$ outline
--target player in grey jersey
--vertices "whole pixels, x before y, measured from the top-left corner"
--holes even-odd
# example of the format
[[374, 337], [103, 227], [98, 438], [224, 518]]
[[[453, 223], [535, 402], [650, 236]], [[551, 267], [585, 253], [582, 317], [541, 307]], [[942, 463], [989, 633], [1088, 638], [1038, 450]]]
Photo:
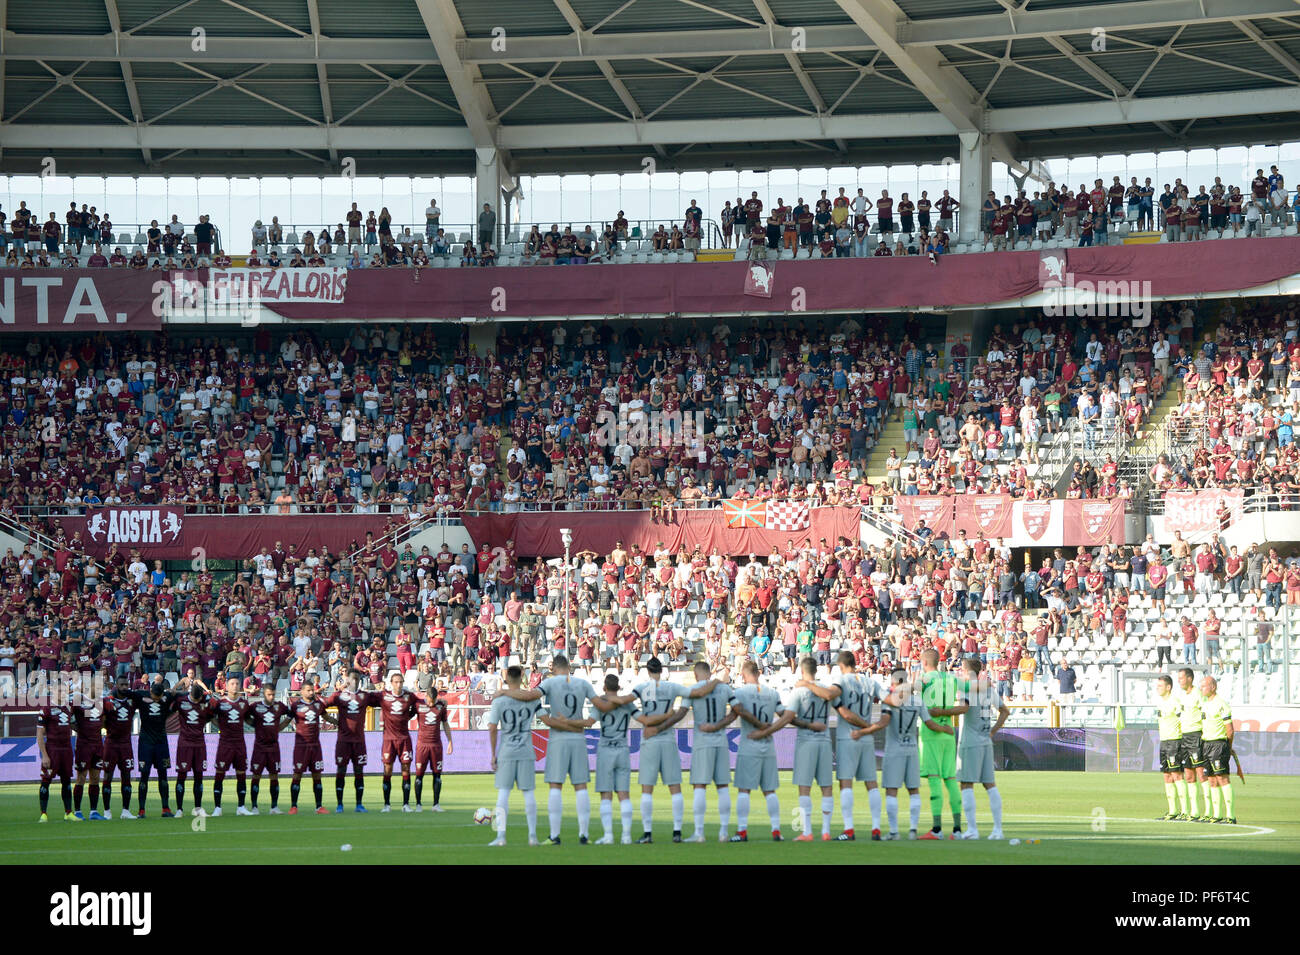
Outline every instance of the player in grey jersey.
[[546, 700], [548, 711], [540, 720], [549, 727], [544, 778], [549, 787], [548, 814], [550, 829], [547, 845], [561, 845], [562, 787], [567, 776], [574, 786], [580, 844], [588, 843], [590, 821], [589, 768], [584, 727], [592, 725], [592, 721], [583, 721], [584, 704], [590, 699], [598, 711], [632, 702], [635, 698], [630, 695], [615, 702], [599, 701], [588, 680], [571, 676], [568, 659], [561, 654], [552, 661], [552, 676], [545, 679], [534, 690], [504, 689], [500, 694], [521, 701]]
[[622, 828], [621, 844], [630, 844], [633, 807], [630, 797], [630, 750], [627, 737], [631, 721], [640, 718], [634, 702], [618, 703], [619, 677], [611, 672], [605, 678], [603, 695], [592, 700], [603, 700], [614, 705], [608, 710], [602, 710], [600, 718], [600, 737], [597, 751], [596, 788], [600, 798], [600, 816], [605, 835], [595, 841], [597, 845], [613, 844], [613, 813], [612, 796], [616, 791], [619, 797]]
[[[494, 820], [498, 835], [490, 846], [504, 846], [510, 791], [517, 786], [523, 794], [530, 847], [538, 844], [536, 833], [535, 767], [531, 731], [533, 719], [542, 705], [538, 700], [521, 701], [499, 694], [493, 700], [488, 716], [489, 732], [493, 768], [498, 797]], [[522, 670], [517, 666], [509, 666], [504, 673], [506, 687], [518, 690], [522, 679]]]
[[764, 794], [769, 814], [773, 841], [782, 841], [779, 800], [775, 792], [780, 782], [774, 744], [770, 735], [764, 735], [772, 720], [785, 710], [777, 690], [759, 685], [758, 665], [752, 660], [746, 660], [741, 667], [743, 684], [734, 690], [730, 712], [718, 726], [719, 731], [738, 718], [752, 726], [740, 735], [735, 770], [737, 832], [729, 838], [733, 842], [746, 842], [751, 789], [759, 788]]
[[[693, 811], [695, 831], [685, 842], [705, 842], [704, 827], [706, 808], [707, 787], [711, 782], [716, 787], [720, 823], [719, 842], [729, 842], [730, 813], [731, 809], [729, 785], [731, 775], [727, 742], [719, 724], [726, 715], [733, 698], [732, 687], [727, 683], [714, 681], [717, 685], [703, 696], [690, 699], [695, 727], [692, 742], [692, 762], [690, 776], [694, 791]], [[702, 661], [695, 664], [696, 689], [707, 685], [710, 675], [709, 665]]]
[[[953, 714], [962, 715], [961, 731], [958, 743], [958, 778], [961, 790], [962, 808], [969, 825], [961, 838], [979, 839], [975, 816], [976, 803], [973, 787], [977, 782], [984, 785], [988, 795], [993, 824], [989, 839], [1002, 840], [1002, 800], [995, 781], [992, 738], [1002, 727], [1011, 713], [988, 679], [978, 659], [969, 657], [963, 663], [966, 688], [958, 705], [952, 708]], [[998, 715], [994, 722], [993, 712]]]
[[856, 740], [881, 729], [886, 729], [885, 750], [881, 777], [886, 791], [886, 811], [889, 823], [889, 833], [883, 838], [893, 841], [899, 839], [897, 790], [901, 786], [907, 788], [909, 795], [909, 839], [916, 839], [921, 809], [918, 737], [920, 724], [935, 732], [952, 734], [952, 728], [943, 726], [933, 719], [920, 696], [906, 680], [907, 671], [899, 667], [893, 671], [891, 678], [891, 692], [884, 697], [885, 706], [879, 721], [866, 728], [855, 729], [850, 736]]
[[684, 802], [681, 792], [681, 764], [675, 736], [667, 731], [688, 713], [686, 706], [674, 709], [673, 705], [678, 698], [696, 699], [704, 696], [718, 686], [718, 681], [711, 680], [690, 689], [660, 679], [663, 671], [662, 662], [653, 656], [645, 666], [650, 679], [634, 688], [633, 692], [641, 704], [642, 714], [638, 721], [646, 727], [641, 742], [639, 780], [642, 789], [641, 808], [643, 834], [637, 841], [638, 845], [652, 842], [653, 792], [656, 781], [660, 779], [670, 788], [674, 842], [681, 842], [681, 829], [684, 812]]
[[776, 720], [771, 731], [792, 723], [797, 727], [793, 779], [799, 793], [799, 810], [802, 832], [794, 841], [813, 841], [811, 826], [811, 790], [814, 779], [822, 792], [822, 840], [830, 841], [830, 818], [833, 806], [832, 787], [832, 756], [828, 728], [830, 703], [814, 691], [825, 688], [815, 683], [817, 664], [813, 657], [805, 656], [800, 663], [802, 678], [789, 697], [786, 711]]
[[843, 650], [836, 659], [839, 671], [832, 679], [832, 686], [840, 691], [836, 706], [840, 721], [836, 730], [836, 774], [840, 784], [840, 800], [844, 830], [837, 838], [838, 842], [855, 840], [854, 819], [854, 782], [862, 781], [867, 791], [872, 821], [872, 840], [880, 841], [881, 798], [877, 783], [874, 738], [870, 736], [853, 738], [853, 728], [866, 729], [871, 725], [872, 706], [883, 696], [881, 687], [872, 677], [856, 673], [854, 654]]

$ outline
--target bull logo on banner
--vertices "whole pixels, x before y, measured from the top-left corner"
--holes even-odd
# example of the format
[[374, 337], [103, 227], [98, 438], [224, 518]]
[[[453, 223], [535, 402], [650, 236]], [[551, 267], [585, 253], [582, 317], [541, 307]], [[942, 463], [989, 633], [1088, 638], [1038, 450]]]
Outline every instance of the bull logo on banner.
[[994, 529], [1000, 527], [1008, 509], [1012, 506], [1011, 498], [1000, 495], [993, 496], [981, 496], [976, 498], [973, 503], [973, 513], [977, 524], [983, 533], [988, 534]]
[[744, 288], [744, 294], [768, 298], [772, 297], [774, 285], [774, 267], [771, 263], [753, 262], [748, 265], [746, 273]]
[[1116, 509], [1112, 506], [1112, 502], [1108, 501], [1086, 501], [1082, 503], [1081, 514], [1086, 534], [1091, 538], [1098, 538], [1107, 536], [1116, 514]]
[[1048, 528], [1051, 518], [1051, 502], [1031, 502], [1027, 501], [1022, 503], [1022, 522], [1025, 531], [1031, 539], [1036, 541], [1041, 540]]
[[182, 510], [175, 508], [147, 508], [113, 508], [96, 510], [89, 515], [86, 522], [86, 531], [92, 541], [113, 544], [117, 543], [130, 545], [175, 543], [181, 534], [183, 523]]

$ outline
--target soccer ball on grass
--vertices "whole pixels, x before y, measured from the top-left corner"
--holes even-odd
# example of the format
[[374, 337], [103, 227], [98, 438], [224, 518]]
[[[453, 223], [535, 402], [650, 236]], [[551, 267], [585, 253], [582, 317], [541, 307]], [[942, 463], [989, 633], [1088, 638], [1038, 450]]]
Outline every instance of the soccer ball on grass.
[[485, 807], [480, 807], [475, 811], [473, 819], [476, 824], [483, 825], [491, 823], [493, 816], [493, 811]]

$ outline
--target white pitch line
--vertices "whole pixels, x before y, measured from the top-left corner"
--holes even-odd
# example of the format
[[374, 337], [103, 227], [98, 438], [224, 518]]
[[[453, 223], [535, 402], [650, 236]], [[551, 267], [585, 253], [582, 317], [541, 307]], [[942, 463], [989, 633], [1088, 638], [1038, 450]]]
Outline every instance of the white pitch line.
[[[1266, 827], [1241, 824], [1234, 824], [1230, 829], [1247, 831], [1218, 831], [1210, 833], [1191, 833], [1174, 829], [1168, 834], [1116, 834], [1097, 832], [1075, 835], [1048, 835], [1036, 838], [1055, 841], [1105, 839], [1126, 841], [1208, 839], [1238, 838], [1273, 834], [1276, 830]], [[1093, 822], [1092, 816], [1072, 816], [1017, 814], [1007, 815], [1006, 819], [1021, 820], [1077, 822]], [[1146, 824], [1157, 821], [1136, 818], [1106, 816], [1105, 822]], [[1198, 824], [1186, 823], [1191, 827]]]

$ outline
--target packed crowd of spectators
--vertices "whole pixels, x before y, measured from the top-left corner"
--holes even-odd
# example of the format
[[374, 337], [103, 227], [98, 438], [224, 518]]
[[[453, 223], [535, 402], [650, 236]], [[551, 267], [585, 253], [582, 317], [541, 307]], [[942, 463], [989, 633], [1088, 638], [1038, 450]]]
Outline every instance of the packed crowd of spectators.
[[[746, 496], [875, 503], [898, 493], [984, 490], [1026, 497], [1054, 494], [1027, 476], [1037, 440], [1075, 418], [1135, 426], [1166, 381], [1182, 389], [1189, 419], [1205, 403], [1209, 474], [1215, 476], [1223, 441], [1234, 456], [1222, 479], [1247, 483], [1291, 458], [1289, 433], [1270, 440], [1244, 423], [1299, 398], [1295, 301], [1271, 299], [1220, 305], [1218, 331], [1196, 344], [1201, 320], [1190, 306], [1163, 304], [1149, 328], [1035, 318], [996, 327], [976, 358], [960, 342], [944, 357], [914, 320], [897, 329], [874, 319], [786, 326], [684, 323], [645, 342], [634, 325], [531, 326], [482, 356], [464, 340], [440, 341], [433, 326], [359, 326], [332, 336], [263, 326], [241, 339], [126, 335], [28, 339], [5, 350], [0, 416], [7, 455], [0, 468], [4, 513], [25, 520], [32, 505], [74, 511], [96, 503], [176, 503], [217, 513], [364, 510], [450, 515], [467, 508], [652, 507], [667, 521], [675, 508]], [[207, 679], [330, 681], [351, 667], [378, 683], [394, 668], [453, 689], [493, 685], [497, 661], [566, 652], [582, 667], [636, 668], [649, 653], [675, 662], [699, 653], [715, 664], [757, 659], [776, 672], [807, 652], [827, 661], [833, 648], [851, 648], [866, 669], [882, 672], [933, 647], [947, 660], [978, 653], [1013, 697], [1035, 698], [1086, 637], [1121, 641], [1127, 661], [1164, 662], [1168, 652], [1222, 666], [1214, 620], [1169, 618], [1189, 597], [1250, 597], [1267, 608], [1300, 602], [1300, 563], [1257, 549], [1224, 548], [1219, 541], [1053, 552], [1027, 565], [1001, 541], [923, 535], [877, 549], [841, 539], [735, 560], [712, 552], [577, 554], [570, 592], [553, 564], [516, 558], [512, 541], [471, 554], [361, 541], [341, 555], [266, 548], [228, 578], [204, 571], [169, 572], [143, 549], [92, 562], [52, 524], [59, 546], [0, 559], [8, 597], [0, 613], [0, 669], [100, 667], [136, 676], [198, 668]], [[883, 484], [868, 480], [866, 455], [887, 416], [901, 416], [909, 446], [887, 460]], [[1110, 466], [1082, 466], [1067, 495], [1106, 497], [1127, 493]], [[1230, 355], [1283, 350], [1285, 372], [1262, 370], [1253, 354], [1239, 369]], [[611, 418], [621, 423], [611, 443], [597, 433]], [[633, 446], [639, 422], [659, 440]], [[1151, 607], [1166, 622], [1150, 627], [1139, 613]], [[698, 412], [707, 427], [687, 434]]]
[[[8, 387], [0, 390], [0, 430], [8, 453], [0, 465], [0, 512], [18, 516], [42, 507], [72, 514], [96, 504], [180, 504], [197, 513], [353, 512], [448, 517], [465, 510], [654, 508], [667, 521], [678, 507], [716, 506], [723, 497], [783, 498], [821, 503], [887, 503], [895, 494], [985, 492], [1037, 498], [1054, 494], [1029, 476], [1044, 440], [1076, 420], [1085, 433], [1138, 429], [1171, 373], [1188, 369], [1197, 318], [1190, 307], [1164, 303], [1147, 331], [1116, 323], [1034, 319], [995, 328], [978, 357], [959, 341], [946, 356], [914, 320], [897, 329], [882, 319], [776, 325], [683, 322], [648, 343], [636, 325], [512, 326], [497, 350], [481, 354], [462, 336], [443, 342], [435, 325], [371, 325], [333, 334], [259, 327], [249, 338], [154, 335], [34, 337], [0, 355]], [[903, 424], [905, 446], [891, 449], [881, 481], [868, 474], [868, 455], [890, 416]], [[1069, 496], [1122, 496], [1113, 468], [1082, 470]]]
[[1226, 303], [1217, 333], [1177, 363], [1183, 389], [1176, 420], [1192, 449], [1172, 462], [1165, 456], [1152, 467], [1150, 476], [1155, 492], [1212, 488], [1242, 489], [1249, 500], [1263, 498], [1267, 509], [1291, 509], [1300, 501], [1300, 454], [1295, 441], [1295, 426], [1300, 414], [1300, 310], [1294, 297]]
[[[747, 242], [752, 257], [786, 253], [818, 258], [929, 255], [933, 261], [950, 250], [961, 204], [947, 189], [933, 199], [925, 189], [914, 199], [905, 191], [896, 199], [885, 189], [873, 200], [859, 187], [853, 196], [842, 186], [832, 198], [825, 189], [814, 202], [779, 197], [768, 207], [755, 191], [724, 204], [715, 222], [705, 220], [704, 211], [693, 198], [678, 222], [662, 223], [643, 234], [621, 212], [599, 226], [533, 225], [525, 234], [505, 240], [494, 207], [486, 203], [471, 230], [457, 234], [444, 226], [436, 197], [425, 210], [425, 227], [395, 226], [388, 208], [363, 212], [355, 201], [336, 225], [287, 235], [278, 217], [253, 223], [247, 263], [254, 267], [346, 266], [350, 268], [425, 267], [450, 259], [467, 266], [495, 266], [507, 253], [512, 264], [577, 264], [612, 259], [634, 242], [655, 252], [691, 254], [716, 238], [726, 248]], [[1000, 250], [1035, 241], [1093, 245], [1119, 229], [1157, 231], [1165, 241], [1189, 241], [1217, 236], [1262, 236], [1271, 227], [1284, 232], [1289, 223], [1300, 235], [1300, 190], [1290, 191], [1276, 164], [1266, 173], [1261, 167], [1246, 186], [1224, 184], [1221, 177], [1194, 190], [1179, 178], [1157, 190], [1150, 177], [1124, 185], [1118, 175], [1073, 189], [1050, 182], [1042, 189], [1001, 196], [991, 190], [979, 208], [981, 248]], [[201, 216], [191, 233], [175, 214], [162, 227], [155, 219], [144, 232], [143, 248], [116, 244], [111, 218], [88, 205], [72, 203], [62, 220], [52, 211], [44, 222], [23, 201], [10, 217], [0, 208], [0, 253], [9, 268], [116, 267], [158, 271], [230, 266], [231, 260], [208, 216]]]

